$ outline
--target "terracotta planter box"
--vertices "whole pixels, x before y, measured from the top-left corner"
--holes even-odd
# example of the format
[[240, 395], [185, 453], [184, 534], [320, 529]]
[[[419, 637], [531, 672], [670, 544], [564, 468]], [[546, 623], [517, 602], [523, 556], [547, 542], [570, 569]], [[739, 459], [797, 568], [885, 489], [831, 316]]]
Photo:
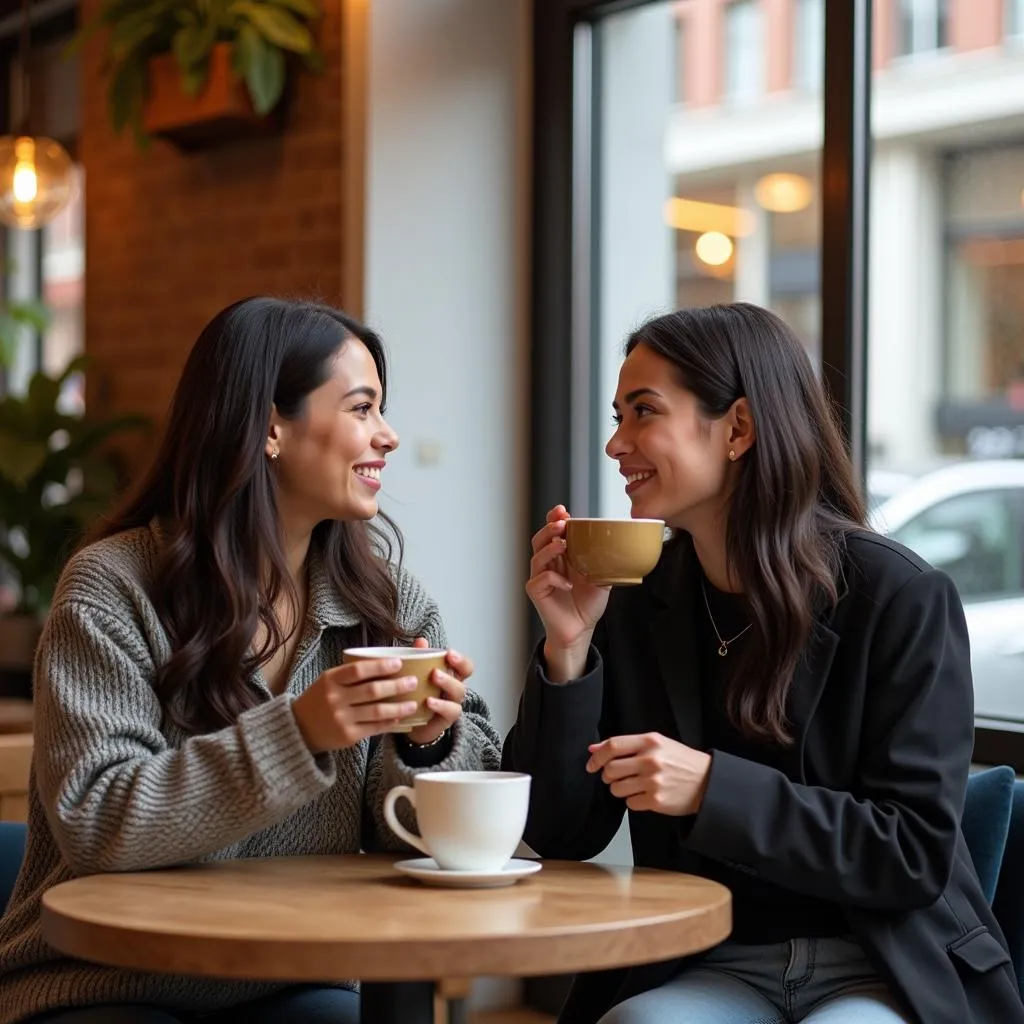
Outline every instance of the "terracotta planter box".
[[183, 88], [180, 70], [172, 54], [161, 55], [151, 59], [149, 67], [149, 95], [144, 112], [144, 127], [149, 134], [167, 139], [182, 149], [190, 150], [204, 148], [232, 138], [272, 131], [280, 125], [280, 119], [275, 112], [261, 117], [254, 111], [244, 83], [231, 72], [231, 49], [229, 43], [217, 43], [211, 53], [208, 79], [204, 90], [195, 97], [188, 96]]

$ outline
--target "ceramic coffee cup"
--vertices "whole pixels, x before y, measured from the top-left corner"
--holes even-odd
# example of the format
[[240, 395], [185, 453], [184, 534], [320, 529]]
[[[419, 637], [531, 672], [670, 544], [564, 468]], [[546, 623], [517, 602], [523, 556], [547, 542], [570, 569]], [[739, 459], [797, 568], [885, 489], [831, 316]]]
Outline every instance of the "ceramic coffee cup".
[[391, 731], [398, 732], [407, 732], [416, 727], [426, 724], [433, 714], [425, 704], [427, 697], [438, 697], [442, 691], [429, 680], [433, 669], [449, 670], [446, 661], [446, 651], [442, 649], [398, 647], [366, 647], [345, 649], [342, 657], [343, 663], [384, 658], [400, 658], [402, 666], [395, 676], [416, 676], [418, 684], [415, 690], [382, 701], [397, 703], [416, 701], [419, 707], [414, 714], [401, 720]]
[[602, 586], [640, 584], [645, 575], [654, 568], [661, 556], [665, 532], [665, 522], [657, 519], [618, 519], [568, 518], [565, 525], [566, 557], [569, 565], [594, 585]]
[[[530, 775], [510, 772], [457, 771], [453, 772], [425, 772], [416, 776], [413, 787], [399, 786], [389, 790], [384, 803], [385, 820], [397, 836], [435, 860], [441, 869], [486, 872], [499, 871], [510, 861], [521, 839], [526, 825], [531, 779]], [[404, 796], [415, 808], [419, 836], [412, 834], [397, 819], [395, 804]]]

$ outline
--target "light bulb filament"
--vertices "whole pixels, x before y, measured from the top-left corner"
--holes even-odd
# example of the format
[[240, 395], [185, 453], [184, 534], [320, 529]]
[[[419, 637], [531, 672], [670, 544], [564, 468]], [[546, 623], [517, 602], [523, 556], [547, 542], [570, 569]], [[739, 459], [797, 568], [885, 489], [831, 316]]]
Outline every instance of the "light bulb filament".
[[30, 203], [36, 198], [38, 190], [38, 182], [35, 168], [33, 162], [21, 161], [15, 167], [12, 184], [15, 200], [21, 203]]

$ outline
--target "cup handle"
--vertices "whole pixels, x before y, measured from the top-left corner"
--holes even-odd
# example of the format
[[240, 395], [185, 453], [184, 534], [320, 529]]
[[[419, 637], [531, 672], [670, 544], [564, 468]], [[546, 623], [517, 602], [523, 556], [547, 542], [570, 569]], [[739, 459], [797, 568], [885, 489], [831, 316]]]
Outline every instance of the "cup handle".
[[405, 842], [429, 856], [430, 852], [421, 838], [408, 831], [398, 820], [395, 808], [398, 799], [405, 797], [415, 810], [415, 793], [412, 787], [401, 785], [391, 789], [386, 795], [383, 807], [384, 816], [387, 823], [394, 833]]

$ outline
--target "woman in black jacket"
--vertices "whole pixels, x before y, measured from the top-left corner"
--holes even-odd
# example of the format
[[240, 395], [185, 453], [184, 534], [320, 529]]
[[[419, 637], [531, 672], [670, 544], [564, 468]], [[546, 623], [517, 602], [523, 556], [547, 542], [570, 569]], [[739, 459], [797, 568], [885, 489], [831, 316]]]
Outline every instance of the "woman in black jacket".
[[799, 341], [779, 318], [755, 305], [737, 304], [675, 312], [645, 324], [629, 338], [615, 402], [616, 431], [605, 449], [620, 465], [635, 518], [661, 518], [675, 531], [656, 568], [638, 588], [595, 588], [565, 566], [565, 507], [555, 507], [534, 539], [529, 593], [547, 633], [530, 666], [517, 720], [505, 743], [504, 765], [535, 777], [526, 841], [543, 856], [585, 860], [601, 852], [628, 812], [635, 863], [717, 878], [733, 892], [734, 929], [729, 941], [699, 957], [578, 977], [561, 1016], [562, 1024], [899, 1024], [1021, 1024], [1024, 1012], [1001, 935], [981, 890], [959, 827], [973, 740], [973, 701], [966, 622], [952, 582], [904, 547], [865, 530], [863, 504], [824, 392]]

